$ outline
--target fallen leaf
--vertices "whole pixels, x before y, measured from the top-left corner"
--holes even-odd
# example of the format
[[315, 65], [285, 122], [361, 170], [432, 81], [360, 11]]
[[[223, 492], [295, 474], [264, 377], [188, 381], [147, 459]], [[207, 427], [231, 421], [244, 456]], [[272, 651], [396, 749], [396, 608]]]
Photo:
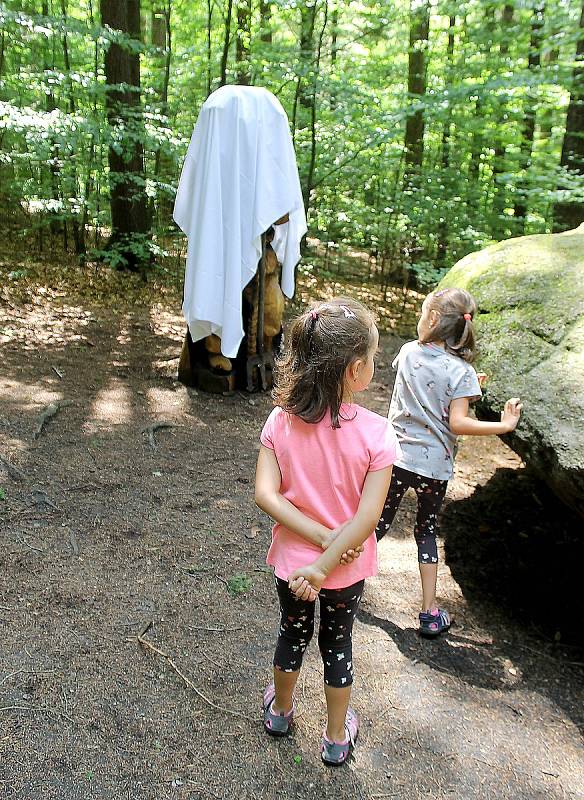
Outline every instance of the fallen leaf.
[[261, 531], [261, 527], [255, 525], [251, 527], [251, 528], [245, 535], [246, 538], [250, 539], [254, 539]]

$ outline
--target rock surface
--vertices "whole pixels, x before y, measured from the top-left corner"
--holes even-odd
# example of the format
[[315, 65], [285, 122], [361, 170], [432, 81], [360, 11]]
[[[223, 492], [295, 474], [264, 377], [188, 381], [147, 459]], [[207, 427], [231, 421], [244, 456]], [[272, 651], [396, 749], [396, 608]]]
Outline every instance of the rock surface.
[[440, 287], [458, 286], [471, 292], [477, 301], [479, 312], [476, 318], [479, 350], [476, 367], [489, 375], [484, 398], [477, 408], [477, 416], [484, 418], [497, 418], [507, 397], [520, 396], [524, 404], [522, 419], [516, 431], [504, 438], [511, 447], [546, 480], [559, 497], [584, 515], [584, 224], [575, 230], [559, 234], [535, 235], [508, 240], [467, 256], [457, 263], [442, 280]]

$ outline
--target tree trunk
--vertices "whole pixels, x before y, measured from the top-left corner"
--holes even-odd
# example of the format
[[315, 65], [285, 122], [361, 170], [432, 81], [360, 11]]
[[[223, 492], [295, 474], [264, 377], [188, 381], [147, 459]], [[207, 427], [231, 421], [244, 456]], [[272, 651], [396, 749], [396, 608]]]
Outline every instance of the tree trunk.
[[260, 7], [260, 29], [261, 33], [260, 37], [262, 42], [270, 44], [272, 43], [272, 37], [271, 8], [272, 2], [264, 2], [264, 0], [260, 0], [259, 9]]
[[[426, 53], [428, 44], [430, 9], [428, 0], [421, 2], [411, 0], [410, 13], [410, 26], [408, 72], [408, 94], [410, 104], [416, 103], [426, 95]], [[424, 132], [425, 126], [424, 111], [420, 108], [409, 114], [406, 121], [405, 138], [404, 142], [405, 150], [405, 161], [404, 186], [411, 186], [418, 183], [423, 162], [424, 148]]]
[[[516, 220], [519, 233], [524, 234], [528, 207], [526, 194], [527, 172], [531, 163], [536, 117], [537, 90], [530, 88], [527, 94], [522, 135], [520, 147], [519, 168], [521, 172], [521, 177], [518, 183], [514, 208], [514, 216]], [[528, 60], [528, 70], [533, 76], [539, 70], [541, 62], [541, 50], [543, 35], [545, 4], [545, 0], [536, 0], [533, 10]]]
[[[172, 33], [171, 22], [172, 0], [167, 0], [166, 7], [162, 11], [158, 12], [157, 19], [162, 19], [164, 27], [157, 31], [158, 46], [164, 48], [164, 69], [162, 85], [160, 93], [161, 109], [161, 113], [164, 117], [168, 118], [168, 93], [170, 77], [170, 72], [172, 56]], [[156, 151], [154, 174], [156, 178], [160, 175], [162, 154], [161, 147]]]
[[229, 51], [231, 40], [231, 23], [233, 7], [233, 0], [228, 0], [227, 12], [225, 18], [224, 39], [221, 63], [220, 86], [226, 85], [227, 81], [227, 66]]
[[[139, 53], [131, 51], [116, 43], [111, 43], [105, 53], [106, 97], [106, 108], [108, 121], [118, 147], [110, 146], [108, 152], [110, 176], [110, 201], [112, 229], [107, 248], [116, 254], [116, 265], [135, 271], [145, 267], [151, 262], [146, 242], [150, 229], [150, 222], [146, 195], [144, 189], [144, 169], [143, 146], [141, 139], [143, 132], [140, 95], [140, 64]], [[140, 36], [140, 0], [100, 0], [102, 23], [122, 32], [137, 40]]]
[[324, 18], [318, 41], [312, 86], [311, 97], [311, 146], [309, 167], [305, 183], [303, 189], [303, 196], [306, 216], [308, 217], [316, 160], [316, 110], [317, 82], [319, 74], [322, 46], [325, 31], [328, 19], [328, 2], [325, 0], [324, 5]]
[[[481, 157], [484, 149], [484, 102], [479, 92], [476, 100], [474, 116], [475, 123], [471, 141], [471, 150], [468, 174], [468, 186], [467, 201], [470, 207], [476, 207], [478, 196], [480, 192], [479, 186]], [[495, 22], [494, 16], [495, 12], [494, 5], [490, 2], [485, 8], [485, 28], [490, 37], [484, 48], [488, 53], [493, 45], [493, 38]]]
[[[298, 99], [300, 104], [303, 108], [310, 109], [312, 104], [311, 93], [311, 89], [312, 85], [311, 76], [314, 58], [314, 43], [313, 41], [316, 16], [316, 1], [312, 2], [302, 2], [300, 7], [301, 15], [300, 46], [300, 69], [298, 79]], [[305, 127], [305, 121], [301, 121], [300, 128]]]
[[[560, 164], [572, 176], [584, 176], [584, 4], [583, 2], [580, 19], [578, 40], [576, 50], [576, 65], [573, 71], [572, 87], [566, 121], [566, 126], [562, 149]], [[558, 231], [569, 230], [578, 226], [584, 221], [584, 202], [564, 201], [557, 203], [554, 208], [553, 230]]]
[[[505, 118], [507, 105], [506, 100], [502, 100], [497, 108], [498, 127], [499, 133], [497, 134], [494, 151], [492, 175], [494, 195], [493, 202], [493, 217], [494, 221], [493, 230], [494, 235], [501, 231], [501, 220], [506, 204], [506, 186], [499, 176], [505, 171], [505, 161], [506, 147], [503, 135], [503, 131], [505, 127]], [[509, 29], [513, 21], [514, 9], [513, 4], [505, 4], [502, 15], [502, 28], [503, 38], [500, 45], [501, 64], [499, 69], [503, 70], [507, 69], [505, 62], [509, 51], [509, 44], [510, 36]]]
[[[452, 111], [450, 93], [448, 96], [448, 104], [442, 134], [441, 171], [442, 169], [443, 180], [449, 180], [448, 176], [448, 172], [450, 164], [450, 132], [452, 120]], [[452, 82], [456, 18], [453, 14], [449, 18], [449, 25], [447, 49], [447, 74], [445, 84], [448, 91]], [[442, 214], [442, 220], [439, 224], [438, 229], [437, 260], [439, 266], [443, 266], [446, 260], [448, 233], [445, 209]]]
[[212, 75], [211, 71], [212, 57], [212, 44], [211, 39], [213, 16], [213, 11], [212, 0], [207, 0], [207, 23], [206, 38], [207, 60], [206, 71], [207, 69], [207, 98], [211, 92]]
[[[76, 106], [71, 77], [71, 69], [67, 36], [67, 10], [65, 0], [61, 0], [61, 12], [64, 25], [62, 39], [64, 64], [67, 77], [67, 84], [69, 112], [73, 115], [76, 111]], [[79, 256], [84, 256], [86, 252], [85, 237], [85, 230], [83, 224], [83, 220], [85, 216], [82, 208], [80, 219], [74, 212], [72, 215], [72, 225], [75, 254]], [[76, 165], [75, 154], [71, 153], [71, 180], [73, 187], [73, 195], [76, 199], [80, 192], [80, 186], [77, 173]], [[86, 201], [84, 197], [82, 205], [84, 208]]]
[[[58, 164], [59, 158], [58, 148], [53, 137], [51, 135], [51, 155], [49, 167], [51, 192], [51, 198], [57, 205], [60, 198], [60, 172]], [[54, 111], [57, 107], [53, 91], [49, 88], [52, 84], [47, 80], [47, 89], [45, 101], [45, 109], [47, 113]], [[44, 56], [43, 71], [48, 74], [54, 67], [54, 53], [50, 64], [49, 53], [49, 43], [47, 38]], [[59, 231], [60, 227], [54, 210], [50, 210], [48, 215], [50, 221], [49, 226], [52, 235], [56, 235]], [[49, 15], [49, 9], [47, 0], [43, 0], [42, 5], [42, 12], [45, 17]]]
[[237, 78], [238, 85], [250, 85], [250, 50], [251, 28], [251, 0], [238, 0], [237, 7], [237, 25], [236, 48]]

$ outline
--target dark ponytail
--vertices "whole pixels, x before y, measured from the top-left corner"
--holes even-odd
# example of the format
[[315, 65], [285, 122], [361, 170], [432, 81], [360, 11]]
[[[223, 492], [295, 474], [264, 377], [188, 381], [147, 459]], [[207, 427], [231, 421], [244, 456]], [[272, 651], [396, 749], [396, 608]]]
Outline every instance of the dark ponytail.
[[466, 290], [456, 288], [449, 288], [431, 292], [426, 301], [428, 309], [436, 311], [438, 315], [437, 322], [425, 338], [425, 342], [438, 341], [443, 341], [447, 351], [469, 362], [473, 360], [476, 347], [473, 320], [478, 308], [474, 299]]

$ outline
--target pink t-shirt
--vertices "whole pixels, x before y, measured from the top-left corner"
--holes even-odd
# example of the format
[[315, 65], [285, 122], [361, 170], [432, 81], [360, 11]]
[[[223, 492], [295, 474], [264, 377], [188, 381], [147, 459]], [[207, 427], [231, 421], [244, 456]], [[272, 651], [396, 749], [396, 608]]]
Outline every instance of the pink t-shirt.
[[[340, 428], [332, 429], [329, 412], [319, 423], [308, 423], [278, 407], [273, 409], [264, 426], [260, 438], [263, 445], [274, 450], [282, 476], [280, 493], [306, 515], [333, 530], [354, 516], [358, 507], [367, 472], [383, 469], [393, 464], [400, 454], [396, 436], [388, 419], [356, 404], [342, 403]], [[271, 544], [266, 562], [273, 566], [276, 576], [285, 580], [294, 569], [313, 563], [323, 550], [277, 523], [273, 527]], [[323, 588], [344, 588], [377, 573], [377, 542], [373, 531], [364, 544], [364, 553], [350, 565], [340, 565], [331, 572], [324, 583]]]

